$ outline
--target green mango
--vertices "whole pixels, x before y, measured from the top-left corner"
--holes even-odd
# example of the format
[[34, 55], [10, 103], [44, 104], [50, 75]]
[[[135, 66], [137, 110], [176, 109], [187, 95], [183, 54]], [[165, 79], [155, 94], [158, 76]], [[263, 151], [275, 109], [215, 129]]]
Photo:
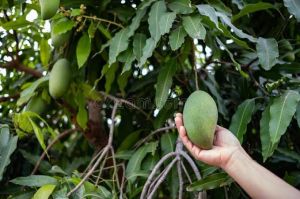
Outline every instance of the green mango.
[[45, 100], [43, 100], [41, 96], [35, 96], [31, 98], [25, 108], [24, 111], [28, 111], [33, 112], [39, 115], [41, 115], [47, 110], [48, 104]]
[[213, 98], [207, 93], [203, 91], [195, 91], [190, 95], [185, 103], [183, 113], [183, 121], [189, 138], [194, 144], [203, 149], [211, 149], [213, 145], [214, 136], [218, 118], [218, 112], [216, 104]]
[[60, 1], [61, 0], [39, 0], [40, 4], [41, 12], [41, 16], [43, 20], [46, 20], [52, 18], [56, 13], [59, 7]]
[[71, 31], [65, 32], [67, 33], [58, 34], [54, 34], [52, 30], [51, 32], [51, 36], [52, 44], [55, 48], [58, 48], [62, 46], [69, 40], [71, 35]]
[[49, 84], [49, 92], [51, 96], [55, 99], [62, 97], [68, 90], [70, 85], [71, 79], [71, 69], [69, 61], [66, 59], [59, 59], [54, 65], [51, 72], [50, 71]]

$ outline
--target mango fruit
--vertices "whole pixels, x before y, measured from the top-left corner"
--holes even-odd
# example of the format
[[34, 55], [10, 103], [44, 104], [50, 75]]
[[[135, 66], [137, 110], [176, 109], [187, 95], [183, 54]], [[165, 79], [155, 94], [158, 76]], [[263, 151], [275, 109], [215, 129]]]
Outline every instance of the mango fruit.
[[60, 1], [61, 0], [39, 0], [40, 4], [41, 12], [41, 16], [43, 20], [46, 20], [52, 18], [56, 13], [59, 7]]
[[55, 99], [62, 97], [68, 90], [70, 85], [71, 79], [71, 69], [70, 64], [68, 60], [63, 58], [64, 59], [59, 59], [54, 65], [50, 73], [49, 82], [49, 92], [51, 96]]
[[65, 32], [67, 33], [58, 34], [54, 34], [52, 30], [51, 32], [51, 36], [52, 44], [55, 48], [59, 48], [65, 44], [70, 38], [71, 34], [71, 31]]
[[194, 144], [203, 149], [211, 149], [213, 145], [214, 136], [218, 118], [218, 112], [216, 104], [213, 98], [207, 93], [203, 91], [195, 91], [190, 95], [185, 103], [183, 113], [183, 121], [189, 138]]
[[33, 112], [39, 115], [42, 115], [47, 110], [48, 104], [45, 100], [43, 100], [41, 96], [35, 96], [31, 98], [26, 106], [25, 105], [24, 111], [28, 111]]

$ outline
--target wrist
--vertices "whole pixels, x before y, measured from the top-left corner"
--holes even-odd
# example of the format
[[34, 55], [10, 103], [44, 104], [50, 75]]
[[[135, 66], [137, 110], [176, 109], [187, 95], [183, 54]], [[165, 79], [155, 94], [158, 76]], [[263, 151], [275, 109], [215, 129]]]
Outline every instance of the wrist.
[[233, 151], [230, 157], [227, 162], [223, 165], [221, 165], [221, 168], [228, 173], [230, 173], [230, 171], [234, 171], [239, 164], [241, 163], [246, 164], [248, 164], [253, 161], [252, 160], [250, 156], [246, 153], [242, 147], [239, 147]]

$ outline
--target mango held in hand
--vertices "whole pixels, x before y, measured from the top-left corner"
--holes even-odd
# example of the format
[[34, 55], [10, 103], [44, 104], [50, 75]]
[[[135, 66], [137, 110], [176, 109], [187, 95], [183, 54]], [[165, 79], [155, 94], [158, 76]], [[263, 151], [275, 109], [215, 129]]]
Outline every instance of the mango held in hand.
[[40, 0], [39, 3], [40, 1], [41, 15], [42, 19], [45, 20], [52, 18], [56, 13], [59, 7], [60, 1], [61, 0]]
[[207, 93], [203, 91], [194, 91], [188, 98], [184, 106], [183, 114], [183, 118], [185, 129], [186, 127], [187, 134], [189, 138], [194, 144], [203, 149], [211, 149], [213, 144], [215, 130], [216, 128], [218, 116], [218, 112], [216, 104], [212, 97]]
[[50, 74], [49, 81], [49, 92], [51, 96], [55, 99], [62, 97], [67, 91], [68, 91], [71, 79], [71, 73], [70, 64], [68, 60], [64, 59], [59, 59], [54, 65]]

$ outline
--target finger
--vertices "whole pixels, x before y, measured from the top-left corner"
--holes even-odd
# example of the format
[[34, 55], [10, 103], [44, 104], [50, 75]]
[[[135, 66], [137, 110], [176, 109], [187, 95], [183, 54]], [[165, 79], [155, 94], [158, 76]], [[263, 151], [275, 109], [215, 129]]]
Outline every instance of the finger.
[[183, 126], [182, 118], [182, 114], [178, 113], [177, 113], [175, 118], [175, 122], [177, 127]]
[[186, 148], [191, 149], [193, 145], [191, 141], [189, 139], [187, 135], [184, 127], [182, 125], [180, 128], [179, 134], [181, 139], [183, 143], [186, 147]]
[[176, 113], [176, 117], [178, 117], [182, 118], [182, 114], [180, 113]]

